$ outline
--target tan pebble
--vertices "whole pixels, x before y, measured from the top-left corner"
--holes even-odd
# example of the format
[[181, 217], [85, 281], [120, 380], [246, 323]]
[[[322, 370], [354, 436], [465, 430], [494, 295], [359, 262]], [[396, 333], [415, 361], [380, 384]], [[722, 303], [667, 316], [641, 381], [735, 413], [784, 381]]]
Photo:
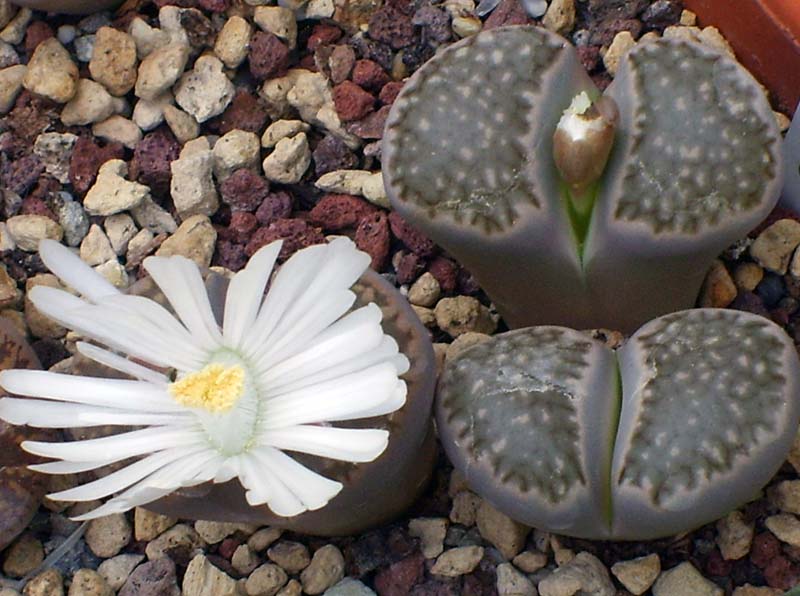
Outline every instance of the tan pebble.
[[731, 304], [737, 295], [737, 289], [735, 283], [723, 262], [715, 259], [704, 281], [700, 294], [700, 307], [723, 308]]
[[743, 291], [753, 291], [758, 285], [764, 277], [764, 271], [762, 267], [755, 263], [751, 262], [742, 262], [737, 265], [733, 276], [736, 286]]
[[59, 103], [66, 103], [74, 96], [77, 90], [79, 76], [78, 69], [67, 50], [54, 38], [49, 38], [38, 45], [29, 62], [27, 70], [23, 79], [23, 86], [30, 91]]
[[652, 585], [660, 573], [661, 569], [660, 560], [658, 554], [651, 554], [646, 556], [626, 561], [621, 561], [615, 564], [611, 568], [611, 572], [625, 587], [628, 591], [637, 596], [645, 593]]
[[93, 79], [104, 86], [112, 95], [119, 96], [125, 95], [134, 87], [137, 77], [137, 56], [136, 45], [132, 37], [126, 33], [105, 25], [96, 32], [94, 47], [89, 65], [89, 70]]

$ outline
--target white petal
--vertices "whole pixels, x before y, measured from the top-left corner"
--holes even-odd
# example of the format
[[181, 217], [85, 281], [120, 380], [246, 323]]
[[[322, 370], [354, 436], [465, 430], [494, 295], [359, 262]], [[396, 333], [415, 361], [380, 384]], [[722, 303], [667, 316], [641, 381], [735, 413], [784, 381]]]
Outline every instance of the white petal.
[[380, 407], [392, 399], [397, 387], [397, 378], [395, 370], [391, 364], [383, 363], [357, 373], [340, 377], [296, 391], [289, 392], [276, 396], [265, 396], [267, 400], [264, 406], [263, 428], [267, 429], [332, 420], [344, 420], [362, 417], [359, 413]]
[[263, 299], [265, 289], [283, 242], [279, 240], [261, 248], [251, 257], [245, 268], [234, 275], [227, 290], [224, 315], [223, 334], [225, 344], [233, 349], [241, 347], [243, 339], [253, 326]]
[[142, 264], [167, 298], [176, 313], [190, 331], [193, 336], [205, 350], [213, 350], [221, 344], [222, 338], [218, 325], [214, 317], [203, 280], [196, 264], [182, 256], [166, 257], [147, 257]]
[[171, 398], [165, 388], [142, 381], [111, 379], [73, 375], [42, 371], [15, 369], [0, 372], [0, 385], [8, 391], [18, 395], [138, 411], [143, 410], [154, 412], [182, 412], [186, 409]]
[[275, 514], [286, 517], [295, 516], [307, 510], [301, 501], [287, 487], [282, 481], [256, 454], [255, 450], [242, 457], [240, 480], [241, 484], [248, 490], [245, 495], [249, 504], [254, 506], [266, 503]]
[[303, 466], [287, 455], [278, 450], [267, 447], [253, 449], [253, 454], [262, 465], [276, 476], [303, 505], [305, 509], [314, 510], [322, 508], [335, 496], [342, 490], [343, 485], [338, 482], [331, 480]]
[[166, 413], [124, 410], [80, 404], [30, 399], [1, 398], [0, 403], [0, 418], [14, 425], [27, 425], [40, 428], [63, 428], [111, 425], [151, 425], [186, 424], [192, 421], [191, 412]]
[[353, 462], [370, 462], [377, 458], [388, 446], [389, 431], [376, 429], [352, 429], [318, 426], [303, 425], [265, 431], [259, 436], [259, 443], [283, 450], [295, 451], [337, 460]]
[[172, 493], [176, 489], [155, 489], [146, 485], [143, 481], [123, 493], [119, 496], [108, 501], [103, 505], [82, 515], [71, 517], [71, 520], [81, 522], [96, 519], [114, 514], [127, 512], [135, 507], [143, 505], [155, 501]]
[[38, 248], [40, 257], [47, 268], [68, 285], [90, 300], [94, 301], [105, 296], [118, 294], [121, 292], [66, 247], [54, 240], [45, 239], [39, 242]]
[[72, 474], [90, 471], [106, 466], [113, 462], [106, 461], [92, 462], [79, 462], [57, 461], [52, 461], [46, 463], [29, 465], [28, 468], [34, 471], [46, 474]]
[[20, 446], [26, 451], [35, 455], [73, 461], [96, 461], [99, 455], [112, 460], [138, 456], [174, 447], [207, 446], [200, 432], [181, 429], [153, 427], [100, 438], [78, 441], [53, 443], [33, 441], [24, 441]]
[[407, 387], [404, 381], [398, 380], [393, 391], [389, 393], [385, 401], [369, 406], [365, 406], [364, 408], [350, 414], [349, 418], [329, 418], [330, 421], [342, 420], [360, 418], [369, 418], [377, 416], [387, 415], [400, 409], [405, 405], [407, 396]]
[[51, 499], [66, 501], [87, 501], [102, 498], [128, 488], [168, 464], [202, 451], [196, 447], [186, 448], [168, 449], [148, 456], [94, 481], [85, 484], [48, 495]]
[[170, 381], [165, 375], [156, 371], [138, 364], [128, 359], [89, 343], [83, 342], [77, 342], [76, 346], [79, 353], [94, 361], [113, 369], [138, 379], [152, 383], [156, 385], [167, 385]]

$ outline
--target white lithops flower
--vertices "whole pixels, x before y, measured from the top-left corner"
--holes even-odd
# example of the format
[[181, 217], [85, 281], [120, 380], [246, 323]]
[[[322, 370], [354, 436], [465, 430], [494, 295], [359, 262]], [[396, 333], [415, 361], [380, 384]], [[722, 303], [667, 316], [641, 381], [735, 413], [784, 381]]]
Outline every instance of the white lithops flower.
[[[121, 293], [58, 242], [42, 241], [39, 252], [47, 267], [83, 297], [42, 285], [32, 289], [28, 296], [43, 314], [111, 349], [78, 342], [81, 354], [130, 376], [136, 380], [85, 377], [30, 370], [11, 370], [0, 373], [0, 385], [10, 393], [37, 398], [0, 398], [0, 418], [14, 424], [53, 428], [117, 425], [142, 427], [135, 430], [97, 439], [55, 443], [27, 441], [21, 445], [27, 452], [58, 460], [30, 467], [44, 473], [65, 474], [87, 471], [132, 458], [137, 460], [98, 480], [50, 495], [57, 500], [86, 501], [117, 495], [80, 519], [90, 519], [144, 505], [183, 487], [238, 478], [251, 505], [267, 505], [277, 515], [290, 516], [324, 507], [343, 486], [304, 467], [283, 451], [301, 452], [348, 462], [372, 462], [388, 444], [387, 430], [335, 428], [327, 423], [388, 414], [404, 406], [406, 383], [398, 377], [410, 367], [394, 339], [382, 333], [380, 309], [373, 303], [348, 313], [356, 298], [350, 288], [368, 266], [370, 258], [345, 237], [324, 245], [312, 246], [296, 253], [276, 274], [265, 297], [264, 293], [280, 248], [280, 241], [261, 248], [229, 283], [222, 327], [216, 322], [198, 266], [183, 257], [149, 257], [143, 265], [169, 301], [177, 317], [151, 299]], [[175, 369], [174, 379], [159, 371]], [[150, 364], [146, 367], [119, 354]]]

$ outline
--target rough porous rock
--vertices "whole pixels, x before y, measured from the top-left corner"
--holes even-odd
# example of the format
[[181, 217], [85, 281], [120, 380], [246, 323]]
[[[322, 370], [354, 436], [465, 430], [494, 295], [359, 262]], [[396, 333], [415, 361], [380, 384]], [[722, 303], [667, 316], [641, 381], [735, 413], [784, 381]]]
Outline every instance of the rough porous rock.
[[149, 131], [153, 130], [163, 123], [165, 119], [165, 107], [174, 103], [174, 98], [171, 91], [166, 91], [152, 100], [139, 99], [136, 103], [133, 110], [132, 119], [143, 131]]
[[260, 6], [255, 9], [253, 17], [254, 21], [262, 30], [273, 34], [286, 43], [290, 50], [296, 46], [297, 36], [297, 24], [294, 12], [288, 8], [281, 6]]
[[23, 88], [23, 80], [27, 70], [26, 65], [13, 65], [0, 70], [0, 114], [6, 114], [11, 110], [19, 94]]
[[59, 42], [56, 38], [49, 38], [38, 45], [29, 62], [23, 80], [23, 86], [31, 92], [58, 103], [66, 103], [76, 94], [79, 75], [78, 68], [72, 60], [69, 53]]
[[288, 577], [285, 571], [277, 565], [267, 563], [257, 568], [250, 574], [245, 583], [245, 590], [248, 596], [273, 596], [288, 582]]
[[69, 180], [76, 191], [81, 195], [87, 192], [95, 182], [98, 171], [103, 164], [111, 160], [120, 159], [124, 156], [124, 147], [118, 143], [99, 144], [89, 136], [80, 136], [74, 145], [70, 161], [69, 174]]
[[538, 593], [532, 581], [519, 571], [509, 563], [503, 563], [497, 566], [496, 572], [497, 576], [496, 585], [498, 596], [536, 596]]
[[61, 112], [61, 121], [65, 126], [86, 125], [91, 124], [105, 120], [114, 114], [123, 111], [127, 105], [123, 99], [112, 96], [103, 85], [89, 79], [80, 79], [77, 86], [77, 91]]
[[34, 144], [33, 151], [44, 166], [45, 171], [63, 184], [69, 183], [69, 170], [73, 149], [78, 139], [76, 135], [69, 133], [46, 132], [38, 135]]
[[496, 327], [496, 322], [487, 308], [476, 299], [468, 296], [459, 296], [451, 298], [443, 298], [436, 304], [435, 313], [438, 327], [454, 338], [464, 333], [473, 332], [492, 334]]
[[242, 88], [237, 90], [231, 102], [225, 111], [215, 119], [208, 123], [217, 129], [220, 135], [236, 129], [243, 130], [257, 134], [261, 134], [269, 118], [264, 103], [246, 89]]
[[310, 563], [311, 559], [306, 546], [297, 542], [283, 540], [277, 543], [268, 549], [267, 555], [270, 560], [279, 565], [285, 570], [290, 573], [298, 573], [307, 567]]
[[653, 584], [661, 572], [660, 557], [656, 554], [651, 554], [646, 556], [624, 561], [620, 561], [614, 564], [611, 568], [612, 573], [628, 591], [637, 596], [645, 593]]
[[75, 572], [72, 578], [68, 596], [114, 596], [115, 590], [110, 587], [103, 576], [94, 570], [84, 568]]
[[260, 143], [258, 135], [251, 132], [240, 130], [232, 130], [217, 140], [213, 148], [213, 158], [214, 174], [217, 181], [221, 182], [228, 178], [234, 171], [244, 168], [257, 170], [260, 159]]
[[[63, 596], [64, 592], [64, 581], [60, 571], [54, 568], [49, 568], [36, 575], [27, 582], [24, 591], [25, 596]], [[121, 595], [124, 596], [132, 596], [130, 595]]]
[[757, 263], [765, 269], [780, 274], [785, 274], [787, 270], [793, 253], [800, 243], [800, 222], [790, 219], [781, 219], [770, 225], [761, 232], [750, 247], [750, 254]]
[[293, 120], [281, 119], [271, 123], [264, 132], [261, 138], [261, 146], [268, 149], [274, 148], [277, 143], [283, 138], [292, 137], [302, 132], [306, 133], [310, 130], [310, 126], [306, 123], [300, 120]]
[[371, 258], [370, 267], [376, 271], [381, 271], [387, 258], [390, 245], [390, 235], [388, 221], [386, 214], [380, 211], [374, 213], [366, 216], [361, 219], [356, 230], [355, 239], [356, 246], [361, 250], [367, 253]]
[[447, 518], [417, 518], [409, 521], [409, 535], [420, 539], [421, 547], [421, 552], [426, 559], [432, 559], [437, 557], [444, 551], [444, 540], [447, 533]]
[[109, 118], [93, 125], [92, 132], [95, 136], [100, 138], [106, 141], [119, 143], [130, 149], [135, 149], [136, 145], [142, 140], [142, 131], [135, 122], [120, 115], [114, 115]]
[[215, 55], [224, 63], [227, 68], [234, 69], [238, 67], [247, 57], [249, 42], [252, 32], [252, 27], [247, 20], [239, 16], [234, 15], [227, 20], [217, 36], [214, 48]]
[[63, 230], [60, 225], [48, 217], [39, 215], [17, 215], [7, 220], [8, 231], [19, 249], [29, 252], [35, 252], [38, 248], [39, 241], [46, 238], [60, 241], [63, 235]]
[[40, 565], [44, 558], [44, 552], [42, 543], [31, 534], [26, 532], [16, 539], [5, 551], [5, 559], [2, 567], [3, 573], [10, 577], [16, 578], [20, 578], [33, 571]]
[[165, 240], [156, 252], [156, 256], [165, 256], [180, 255], [194, 261], [199, 265], [206, 267], [210, 265], [213, 254], [217, 233], [207, 216], [199, 214], [188, 218], [179, 226], [173, 235]]
[[565, 596], [580, 593], [591, 594], [595, 596], [615, 596], [616, 590], [605, 567], [599, 559], [587, 552], [580, 552], [572, 560], [557, 569], [539, 583], [538, 588], [541, 596]]
[[89, 70], [93, 79], [104, 86], [112, 95], [121, 96], [133, 89], [137, 79], [137, 66], [138, 62], [135, 42], [131, 36], [126, 33], [105, 25], [96, 32], [94, 49], [89, 65]]
[[164, 119], [177, 140], [181, 143], [185, 143], [198, 137], [200, 133], [200, 125], [193, 116], [171, 105], [165, 105], [163, 109]]
[[104, 560], [96, 570], [105, 580], [108, 586], [115, 592], [121, 588], [128, 579], [132, 572], [144, 559], [144, 555], [136, 554], [121, 554], [114, 557]]
[[172, 560], [166, 557], [162, 557], [143, 564], [134, 569], [119, 592], [117, 596], [172, 596], [178, 592], [175, 564]]
[[309, 212], [308, 221], [330, 231], [339, 231], [344, 229], [357, 227], [362, 219], [377, 212], [376, 207], [356, 196], [345, 194], [325, 194]]
[[336, 109], [340, 119], [344, 122], [362, 119], [370, 112], [374, 109], [375, 98], [369, 93], [356, 84], [351, 81], [345, 81], [333, 88], [333, 98]]
[[318, 177], [333, 171], [340, 170], [348, 170], [356, 167], [359, 162], [357, 155], [348, 147], [346, 143], [339, 138], [333, 135], [326, 135], [317, 145], [312, 154], [316, 173]]
[[310, 164], [311, 154], [305, 133], [299, 133], [293, 137], [281, 139], [276, 145], [273, 151], [263, 161], [263, 170], [266, 178], [272, 181], [285, 184], [293, 184], [299, 182]]
[[292, 195], [285, 191], [269, 192], [264, 198], [255, 213], [257, 219], [262, 226], [268, 226], [277, 220], [289, 218], [291, 214], [294, 201]]
[[484, 551], [483, 547], [477, 546], [465, 546], [450, 549], [444, 552], [439, 556], [430, 570], [431, 574], [447, 577], [457, 577], [470, 573], [477, 567], [484, 555]]
[[106, 516], [90, 521], [86, 530], [85, 537], [87, 544], [93, 553], [99, 557], [108, 558], [117, 555], [130, 541], [132, 537], [132, 528], [124, 514], [111, 514]]
[[213, 56], [205, 55], [196, 60], [193, 70], [185, 74], [180, 80], [175, 89], [175, 101], [183, 110], [192, 115], [200, 124], [222, 113], [231, 101], [234, 95], [235, 89], [233, 84], [223, 72], [224, 65], [219, 59]]
[[741, 512], [737, 511], [733, 511], [724, 518], [717, 522], [716, 527], [718, 532], [717, 541], [723, 559], [728, 560], [737, 560], [743, 558], [748, 554], [754, 535], [754, 524], [746, 520]]
[[145, 199], [136, 207], [131, 210], [131, 214], [139, 227], [145, 228], [155, 235], [165, 233], [172, 233], [176, 230], [177, 225], [172, 215], [156, 203], [151, 199]]
[[136, 541], [150, 541], [154, 539], [165, 531], [172, 527], [177, 523], [177, 519], [172, 517], [159, 514], [140, 507], [134, 509], [134, 533]]
[[258, 81], [263, 81], [281, 76], [285, 74], [290, 64], [290, 48], [275, 35], [269, 32], [255, 31], [250, 40], [250, 51], [248, 56], [250, 73]]
[[691, 563], [683, 562], [677, 566], [661, 573], [653, 588], [653, 596], [720, 596], [724, 595], [724, 590], [709, 580], [703, 577]]
[[261, 247], [279, 239], [284, 241], [279, 256], [279, 260], [283, 261], [300, 249], [316, 244], [325, 243], [325, 238], [319, 229], [311, 226], [306, 222], [300, 219], [280, 218], [268, 225], [258, 229], [248, 243], [245, 250], [248, 257], [253, 255]]
[[236, 581], [224, 572], [216, 567], [202, 554], [198, 554], [190, 562], [183, 579], [182, 586], [182, 595], [187, 596], [237, 596]]
[[713, 262], [704, 282], [700, 292], [699, 304], [701, 307], [722, 308], [726, 307], [731, 304], [736, 297], [738, 292], [736, 285], [734, 281], [723, 262], [717, 259]]
[[234, 172], [221, 183], [219, 189], [223, 202], [229, 205], [233, 209], [245, 211], [253, 211], [261, 205], [269, 194], [269, 184], [267, 180], [250, 169], [239, 169]]
[[141, 142], [137, 144], [131, 164], [131, 177], [149, 187], [155, 196], [165, 196], [170, 192], [171, 169], [170, 163], [179, 158], [181, 146], [169, 130], [162, 127], [144, 136]]
[[150, 197], [150, 192], [147, 186], [124, 179], [128, 172], [127, 164], [121, 160], [110, 160], [101, 166], [95, 183], [85, 196], [83, 206], [89, 215], [98, 215], [107, 216], [137, 207], [143, 200]]
[[108, 237], [101, 227], [96, 224], [92, 224], [89, 231], [80, 244], [80, 256], [83, 261], [91, 266], [99, 265], [117, 257]]
[[177, 42], [154, 49], [139, 65], [138, 74], [135, 85], [135, 92], [136, 96], [146, 100], [154, 100], [172, 87], [176, 82], [183, 72], [189, 57], [190, 48], [186, 45]]
[[302, 572], [300, 577], [303, 591], [307, 594], [314, 595], [321, 594], [338, 582], [344, 577], [345, 562], [341, 551], [334, 545], [328, 544], [315, 551], [310, 563]]
[[178, 160], [173, 161], [170, 165], [171, 173], [170, 192], [178, 215], [182, 219], [198, 214], [209, 216], [216, 212], [219, 204], [217, 191], [214, 183], [213, 176], [214, 157], [205, 138], [202, 137], [186, 144], [183, 149]]

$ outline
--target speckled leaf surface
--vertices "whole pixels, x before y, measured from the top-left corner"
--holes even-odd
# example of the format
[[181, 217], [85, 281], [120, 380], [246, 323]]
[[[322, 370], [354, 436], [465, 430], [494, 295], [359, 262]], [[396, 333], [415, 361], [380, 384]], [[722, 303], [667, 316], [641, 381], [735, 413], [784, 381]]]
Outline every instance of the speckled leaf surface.
[[647, 539], [674, 534], [716, 519], [745, 501], [777, 471], [791, 446], [800, 417], [800, 363], [791, 340], [772, 322], [749, 313], [699, 308], [664, 316], [642, 327], [616, 353], [580, 332], [554, 327], [534, 327], [501, 334], [448, 362], [438, 388], [437, 417], [442, 443], [455, 466], [463, 472], [473, 489], [511, 516], [535, 527], [586, 538]]

